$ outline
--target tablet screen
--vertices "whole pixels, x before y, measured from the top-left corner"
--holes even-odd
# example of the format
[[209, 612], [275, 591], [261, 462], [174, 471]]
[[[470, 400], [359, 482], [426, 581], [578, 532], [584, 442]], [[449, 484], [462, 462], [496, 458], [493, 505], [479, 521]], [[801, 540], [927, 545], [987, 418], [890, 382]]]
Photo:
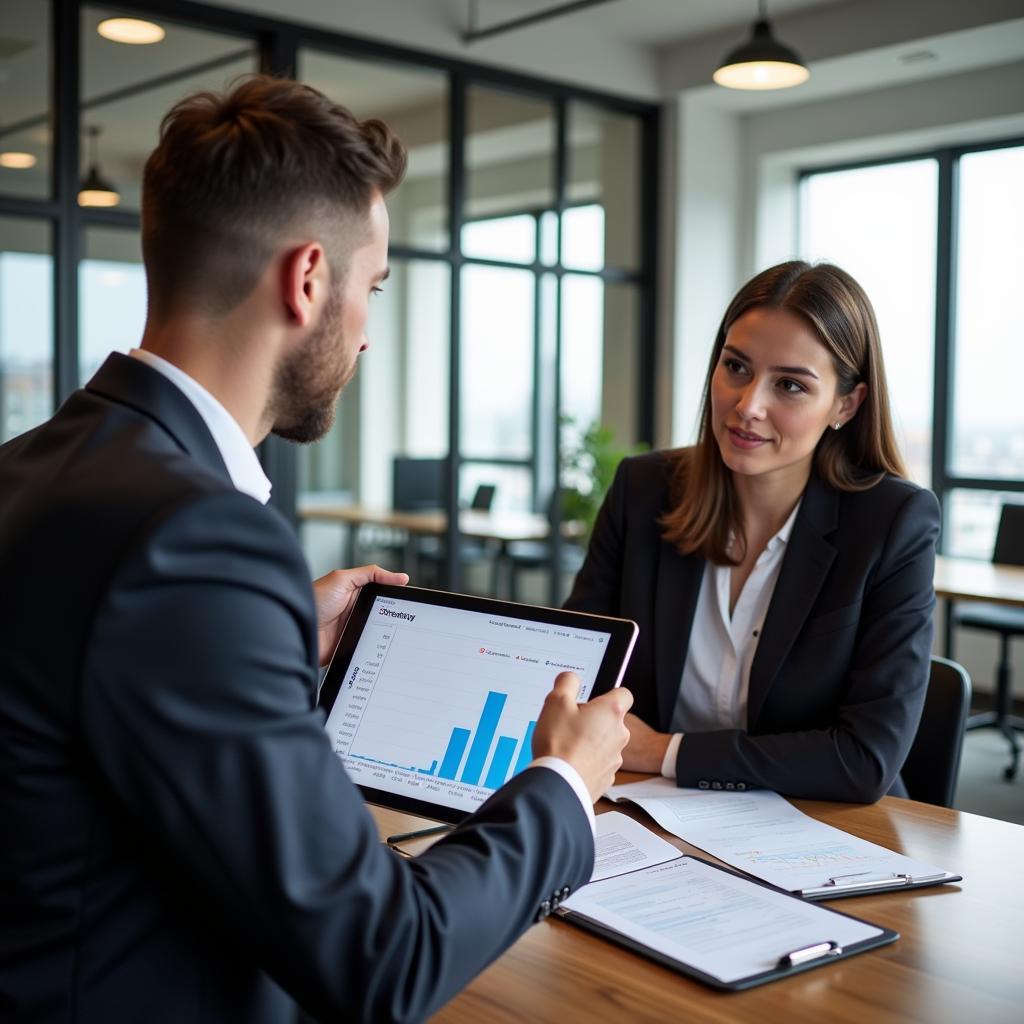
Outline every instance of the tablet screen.
[[591, 697], [616, 631], [624, 622], [561, 612], [548, 613], [572, 624], [539, 621], [522, 615], [539, 610], [503, 603], [465, 598], [487, 610], [428, 603], [409, 594], [408, 598], [376, 594], [363, 614], [359, 637], [341, 645], [332, 668], [324, 687], [334, 699], [325, 724], [329, 737], [353, 781], [362, 787], [452, 809], [456, 819], [474, 811], [492, 792], [530, 763], [533, 730], [544, 700], [558, 672], [572, 670], [581, 678], [578, 701]]

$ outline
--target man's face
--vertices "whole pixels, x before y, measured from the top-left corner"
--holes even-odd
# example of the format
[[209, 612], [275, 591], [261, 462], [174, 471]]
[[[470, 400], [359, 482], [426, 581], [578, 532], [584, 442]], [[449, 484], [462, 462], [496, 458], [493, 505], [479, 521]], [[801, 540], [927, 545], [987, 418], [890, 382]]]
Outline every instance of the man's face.
[[370, 297], [388, 275], [387, 258], [389, 219], [383, 198], [378, 195], [369, 208], [365, 242], [351, 254], [342, 281], [333, 283], [321, 316], [304, 346], [285, 359], [279, 368], [274, 390], [276, 412], [273, 433], [293, 441], [310, 442], [321, 439], [333, 424], [338, 396], [355, 373], [358, 356], [369, 344], [365, 334]]

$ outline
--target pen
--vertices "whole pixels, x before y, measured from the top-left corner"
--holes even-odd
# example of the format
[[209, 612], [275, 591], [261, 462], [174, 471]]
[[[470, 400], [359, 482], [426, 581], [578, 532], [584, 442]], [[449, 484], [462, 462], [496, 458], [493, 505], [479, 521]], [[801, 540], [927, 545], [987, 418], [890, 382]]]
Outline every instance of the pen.
[[942, 881], [947, 877], [945, 872], [934, 874], [913, 876], [905, 873], [896, 873], [873, 875], [869, 872], [858, 872], [842, 875], [834, 876], [818, 886], [794, 890], [796, 895], [805, 897], [809, 896], [826, 895], [832, 893], [848, 893], [860, 890], [873, 890], [904, 887]]
[[780, 957], [778, 967], [793, 967], [824, 956], [839, 956], [843, 951], [841, 946], [833, 940], [829, 940], [798, 949], [787, 953]]
[[451, 830], [454, 826], [447, 824], [442, 824], [426, 828], [396, 834], [387, 837], [385, 841], [389, 846], [404, 841], [442, 833]]

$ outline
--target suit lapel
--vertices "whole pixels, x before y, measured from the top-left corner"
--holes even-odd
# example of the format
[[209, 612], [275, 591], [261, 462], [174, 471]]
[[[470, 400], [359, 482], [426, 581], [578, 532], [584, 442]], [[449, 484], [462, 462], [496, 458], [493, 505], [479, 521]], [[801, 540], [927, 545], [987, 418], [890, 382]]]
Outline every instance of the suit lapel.
[[174, 440], [182, 450], [197, 460], [206, 470], [231, 482], [230, 476], [219, 449], [204, 420], [190, 400], [178, 387], [156, 370], [137, 359], [114, 352], [109, 356], [86, 386], [86, 390], [136, 410], [158, 423]]
[[819, 593], [836, 554], [836, 548], [824, 537], [835, 530], [837, 524], [839, 495], [812, 473], [788, 543], [779, 575], [763, 626], [762, 636], [750, 671], [747, 719], [748, 730], [756, 723], [767, 694], [804, 623]]
[[654, 665], [659, 717], [658, 728], [664, 731], [669, 729], [678, 694], [706, 560], [696, 555], [682, 555], [671, 545], [661, 540], [654, 612]]

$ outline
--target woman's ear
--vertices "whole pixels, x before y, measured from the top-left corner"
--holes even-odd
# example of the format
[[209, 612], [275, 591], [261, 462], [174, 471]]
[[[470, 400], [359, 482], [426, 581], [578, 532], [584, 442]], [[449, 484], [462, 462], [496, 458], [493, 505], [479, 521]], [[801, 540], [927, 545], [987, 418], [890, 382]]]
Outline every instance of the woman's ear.
[[839, 397], [838, 409], [834, 419], [843, 425], [853, 418], [863, 402], [867, 394], [867, 385], [863, 382], [859, 382], [850, 393]]

